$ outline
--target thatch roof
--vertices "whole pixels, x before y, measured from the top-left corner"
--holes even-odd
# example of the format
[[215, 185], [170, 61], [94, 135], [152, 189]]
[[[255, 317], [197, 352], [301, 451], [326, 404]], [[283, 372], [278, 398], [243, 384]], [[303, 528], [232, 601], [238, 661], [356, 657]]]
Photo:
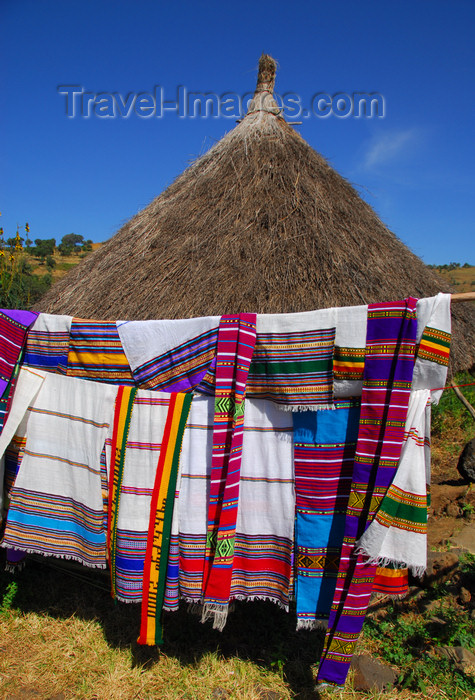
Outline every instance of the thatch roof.
[[[136, 215], [109, 240], [49, 290], [36, 309], [88, 318], [131, 319], [175, 318], [245, 311], [264, 313], [291, 312], [396, 299], [408, 296], [428, 296], [451, 289], [392, 233], [346, 179], [339, 175], [282, 117], [273, 96], [275, 61], [267, 56], [261, 56], [256, 93], [245, 118], [205, 154], [186, 169], [162, 194]], [[475, 351], [472, 341], [475, 316], [465, 303], [455, 308], [455, 367], [469, 367], [475, 360]]]

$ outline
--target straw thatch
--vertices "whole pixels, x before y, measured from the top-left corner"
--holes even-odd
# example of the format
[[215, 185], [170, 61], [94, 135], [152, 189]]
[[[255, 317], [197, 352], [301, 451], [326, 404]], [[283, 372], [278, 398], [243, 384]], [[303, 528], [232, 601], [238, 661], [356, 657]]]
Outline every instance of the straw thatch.
[[[291, 312], [396, 299], [410, 295], [421, 297], [450, 289], [444, 281], [421, 262], [383, 223], [352, 186], [283, 119], [272, 96], [276, 62], [264, 55], [259, 64], [258, 86], [245, 119], [179, 176], [163, 193], [129, 221], [111, 239], [51, 288], [36, 309], [88, 318], [150, 319], [187, 317], [245, 311], [262, 313]], [[460, 303], [456, 309], [455, 367], [469, 367], [475, 360], [472, 333], [475, 325], [473, 311]]]

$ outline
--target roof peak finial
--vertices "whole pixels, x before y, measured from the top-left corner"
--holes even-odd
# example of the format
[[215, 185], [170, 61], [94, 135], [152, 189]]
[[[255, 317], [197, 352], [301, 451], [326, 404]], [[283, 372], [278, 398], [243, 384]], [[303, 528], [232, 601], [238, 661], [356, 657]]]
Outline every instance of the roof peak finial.
[[248, 106], [248, 110], [246, 116], [260, 112], [272, 114], [276, 116], [280, 115], [281, 111], [276, 102], [273, 95], [276, 72], [277, 62], [269, 55], [263, 53], [259, 60], [259, 65], [257, 83], [253, 97]]
[[269, 55], [263, 53], [259, 60], [259, 65], [256, 89], [255, 94], [262, 92], [268, 92], [273, 95], [274, 88], [277, 64], [275, 60]]

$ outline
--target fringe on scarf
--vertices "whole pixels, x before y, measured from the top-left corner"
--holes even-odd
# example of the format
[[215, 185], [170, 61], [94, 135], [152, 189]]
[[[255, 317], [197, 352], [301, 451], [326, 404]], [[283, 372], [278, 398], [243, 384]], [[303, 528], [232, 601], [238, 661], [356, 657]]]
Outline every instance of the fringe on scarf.
[[280, 410], [288, 412], [310, 411], [331, 410], [335, 410], [335, 407], [333, 403], [329, 404], [305, 404], [301, 405], [283, 404], [277, 403], [276, 405]]
[[388, 568], [403, 569], [408, 568], [413, 576], [417, 578], [422, 578], [426, 571], [426, 566], [411, 564], [410, 562], [397, 560], [389, 557], [377, 556], [369, 556], [368, 552], [359, 545], [355, 550], [355, 554], [357, 555], [361, 554], [365, 559], [365, 564], [379, 566], [377, 567]]
[[[23, 543], [21, 546], [23, 551], [28, 554], [40, 555], [41, 556], [51, 557], [57, 559], [76, 561], [88, 568], [104, 569], [108, 568], [106, 563], [96, 563], [86, 562], [78, 557], [64, 554], [53, 554], [39, 551], [32, 548], [25, 547]], [[5, 548], [13, 547], [10, 543], [6, 543], [0, 545]]]
[[296, 631], [305, 630], [309, 631], [320, 630], [326, 630], [328, 627], [328, 620], [314, 619], [307, 619], [303, 620], [297, 620]]
[[26, 562], [27, 561], [23, 560], [19, 562], [8, 562], [8, 560], [5, 564], [5, 572], [11, 573], [12, 574], [16, 574], [22, 571], [26, 564]]
[[213, 619], [213, 623], [212, 627], [222, 632], [226, 624], [229, 610], [229, 606], [218, 605], [211, 603], [207, 603], [203, 605], [202, 612], [201, 622], [204, 623], [209, 619]]

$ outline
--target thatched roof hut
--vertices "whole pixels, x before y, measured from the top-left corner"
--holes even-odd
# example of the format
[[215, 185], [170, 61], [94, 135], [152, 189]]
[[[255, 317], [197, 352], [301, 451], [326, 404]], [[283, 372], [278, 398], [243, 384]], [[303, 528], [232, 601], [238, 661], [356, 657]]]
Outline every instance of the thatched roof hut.
[[[49, 290], [36, 309], [53, 313], [63, 313], [85, 318], [132, 319], [174, 318], [248, 311], [263, 313], [290, 312], [395, 299], [411, 295], [423, 298], [451, 288], [416, 256], [385, 226], [352, 186], [284, 120], [273, 97], [276, 63], [265, 54], [260, 60], [256, 92], [245, 117], [204, 155], [191, 164], [165, 191], [129, 221], [115, 235]], [[469, 367], [475, 360], [475, 351], [472, 341], [475, 315], [466, 303], [455, 308], [454, 367]]]

